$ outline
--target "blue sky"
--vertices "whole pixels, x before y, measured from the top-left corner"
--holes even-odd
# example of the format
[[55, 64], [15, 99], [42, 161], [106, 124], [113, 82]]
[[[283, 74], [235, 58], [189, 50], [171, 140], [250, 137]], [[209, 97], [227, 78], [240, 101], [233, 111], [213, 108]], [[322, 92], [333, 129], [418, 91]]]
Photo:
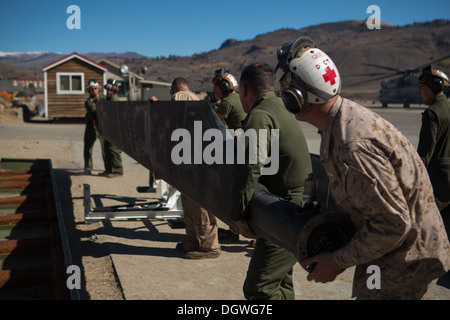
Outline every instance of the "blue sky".
[[[132, 51], [150, 57], [175, 55], [182, 56], [205, 52], [218, 48], [228, 38], [243, 40], [251, 39], [258, 35], [282, 28], [301, 28], [322, 23], [349, 20], [366, 20], [371, 14], [366, 12], [369, 5], [378, 5], [381, 11], [381, 20], [390, 24], [398, 26], [437, 19], [450, 19], [450, 0], [411, 1], [403, 0], [370, 0], [332, 1], [324, 0], [302, 1], [230, 0], [226, 1], [208, 0], [171, 0], [121, 0], [91, 0], [87, 1], [65, 0], [0, 0], [0, 52], [50, 51], [68, 54], [74, 52], [83, 54], [91, 52], [121, 52]], [[72, 14], [66, 12], [69, 5], [77, 5], [81, 11], [81, 30], [69, 30], [66, 23]]]

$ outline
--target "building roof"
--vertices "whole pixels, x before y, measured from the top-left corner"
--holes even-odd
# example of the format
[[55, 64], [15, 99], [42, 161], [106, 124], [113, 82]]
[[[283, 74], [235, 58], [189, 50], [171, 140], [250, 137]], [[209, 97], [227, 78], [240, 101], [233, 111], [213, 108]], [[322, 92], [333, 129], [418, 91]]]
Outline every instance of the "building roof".
[[[110, 67], [108, 67], [109, 72], [113, 73], [115, 72], [111, 69], [117, 69], [114, 71], [120, 72], [121, 67], [118, 65], [104, 58], [101, 59], [97, 62]], [[131, 71], [129, 71], [129, 74], [139, 79], [139, 80], [143, 80], [144, 78], [135, 73]]]
[[74, 58], [76, 58], [97, 68], [105, 72], [109, 69], [105, 66], [100, 64], [86, 57], [75, 52], [71, 54], [70, 54], [42, 67], [42, 71], [46, 72], [47, 71], [70, 60]]
[[[108, 66], [108, 72], [112, 74], [112, 75], [116, 75], [117, 78], [122, 78], [122, 76], [118, 74], [114, 73], [116, 72], [120, 73], [120, 66], [104, 58], [102, 58], [97, 62]], [[172, 83], [168, 82], [157, 81], [151, 80], [147, 80], [143, 77], [138, 75], [135, 73], [129, 70], [129, 74], [137, 78], [140, 83], [151, 84], [170, 87]]]

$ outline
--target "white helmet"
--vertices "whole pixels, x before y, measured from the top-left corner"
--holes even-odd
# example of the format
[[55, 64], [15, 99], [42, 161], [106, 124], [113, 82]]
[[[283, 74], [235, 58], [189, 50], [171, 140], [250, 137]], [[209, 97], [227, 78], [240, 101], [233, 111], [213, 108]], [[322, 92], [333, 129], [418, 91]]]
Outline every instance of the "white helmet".
[[98, 87], [99, 85], [96, 79], [90, 79], [88, 82], [88, 86], [87, 86], [89, 90], [92, 87]]
[[119, 83], [114, 79], [108, 79], [106, 84], [104, 86], [105, 89], [108, 90], [113, 90], [117, 91]]
[[314, 47], [302, 48], [303, 53], [298, 57], [292, 57], [290, 61], [286, 61], [285, 64], [289, 63], [288, 68], [278, 68], [276, 77], [279, 82], [286, 74], [288, 83], [281, 90], [281, 95], [286, 108], [291, 112], [295, 114], [304, 114], [315, 104], [320, 104], [325, 102], [341, 92], [341, 79], [337, 68], [331, 58], [320, 49]]

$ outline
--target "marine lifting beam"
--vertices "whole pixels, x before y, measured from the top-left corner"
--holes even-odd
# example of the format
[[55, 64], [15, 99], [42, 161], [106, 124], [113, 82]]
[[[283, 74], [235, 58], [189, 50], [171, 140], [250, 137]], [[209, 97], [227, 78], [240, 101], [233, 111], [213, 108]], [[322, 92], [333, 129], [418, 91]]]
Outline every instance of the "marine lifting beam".
[[[207, 210], [232, 228], [236, 229], [235, 223], [231, 218], [231, 197], [232, 175], [234, 166], [233, 157], [227, 158], [228, 152], [218, 158], [222, 152], [215, 152], [213, 162], [209, 161], [213, 157], [211, 150], [232, 150], [238, 146], [231, 135], [208, 102], [204, 101], [157, 101], [150, 105], [145, 101], [122, 102], [100, 101], [97, 110], [100, 131], [105, 138], [156, 175]], [[317, 155], [311, 155], [313, 185], [318, 185], [313, 193], [316, 199], [307, 206], [301, 207], [276, 196], [260, 185], [255, 193], [249, 206], [249, 225], [254, 233], [279, 245], [294, 254], [299, 261], [321, 252], [336, 250], [348, 242], [354, 231], [348, 215], [338, 210], [331, 195], [328, 177]], [[183, 146], [183, 158], [180, 162], [180, 145]], [[96, 215], [105, 215], [104, 212], [95, 212]], [[208, 163], [202, 160], [206, 154]], [[214, 133], [214, 142], [210, 136]], [[185, 137], [180, 143], [180, 136]]]

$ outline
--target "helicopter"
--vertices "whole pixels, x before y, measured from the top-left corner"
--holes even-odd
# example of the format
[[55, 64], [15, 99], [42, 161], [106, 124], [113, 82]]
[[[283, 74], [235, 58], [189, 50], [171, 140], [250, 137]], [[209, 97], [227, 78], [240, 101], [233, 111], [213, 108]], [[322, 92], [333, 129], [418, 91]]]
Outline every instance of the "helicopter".
[[[348, 75], [345, 77], [366, 76], [376, 76], [378, 77], [363, 81], [351, 84], [349, 85], [359, 85], [370, 82], [380, 80], [391, 78], [395, 76], [401, 75], [401, 77], [382, 81], [378, 96], [378, 100], [382, 103], [382, 107], [387, 108], [389, 104], [403, 104], [404, 108], [409, 108], [411, 104], [422, 104], [423, 102], [421, 97], [418, 92], [418, 80], [419, 74], [423, 68], [429, 65], [432, 65], [446, 59], [450, 58], [450, 55], [446, 56], [432, 61], [415, 68], [400, 69], [373, 64], [364, 64], [364, 65], [386, 70], [391, 71], [387, 73], [372, 73]], [[444, 92], [449, 98], [450, 94], [450, 88], [446, 87]]]

